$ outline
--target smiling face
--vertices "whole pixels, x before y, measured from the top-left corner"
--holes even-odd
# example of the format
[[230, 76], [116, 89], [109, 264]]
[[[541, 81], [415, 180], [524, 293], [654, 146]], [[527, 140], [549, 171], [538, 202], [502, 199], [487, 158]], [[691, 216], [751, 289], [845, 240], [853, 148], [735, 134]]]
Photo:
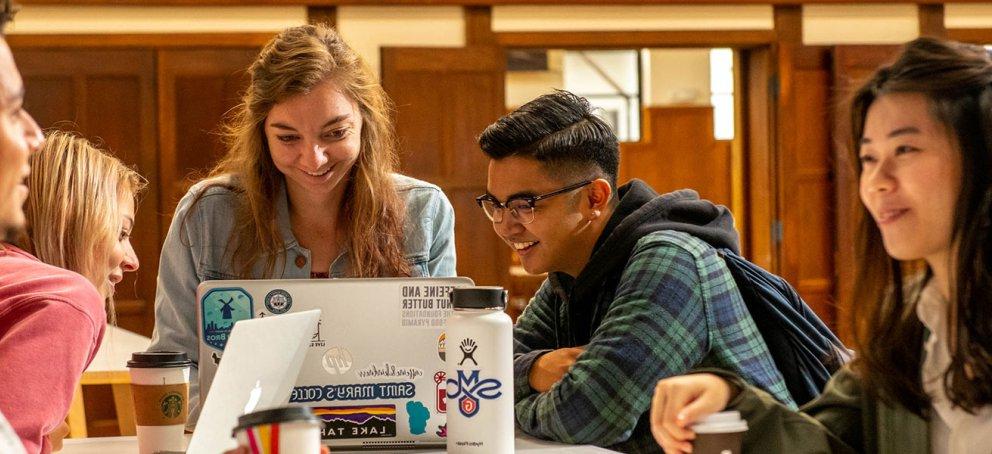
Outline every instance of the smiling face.
[[115, 292], [116, 285], [123, 281], [124, 273], [137, 271], [139, 262], [130, 240], [134, 224], [135, 208], [134, 197], [128, 193], [119, 197], [118, 208], [121, 218], [121, 230], [110, 245], [110, 249], [101, 267], [102, 271], [96, 275], [100, 282], [94, 282], [95, 286], [100, 290], [104, 297], [111, 297]]
[[28, 191], [25, 181], [30, 169], [28, 163], [29, 156], [40, 148], [43, 138], [39, 127], [23, 108], [23, 83], [14, 62], [9, 48], [4, 40], [0, 39], [0, 240], [10, 230], [23, 228], [25, 221], [23, 207]]
[[947, 266], [952, 250], [952, 230], [956, 201], [961, 189], [961, 170], [960, 155], [953, 139], [943, 125], [936, 120], [930, 112], [930, 104], [924, 95], [913, 93], [894, 93], [881, 96], [874, 101], [867, 111], [860, 151], [862, 170], [860, 178], [860, 197], [879, 228], [887, 254], [899, 260], [925, 259], [931, 266]]
[[347, 177], [358, 157], [361, 147], [362, 116], [356, 103], [343, 93], [332, 80], [327, 79], [312, 88], [310, 92], [296, 95], [274, 105], [265, 121], [264, 130], [271, 157], [278, 170], [286, 177], [287, 187], [291, 198], [303, 197], [310, 198], [326, 196], [343, 189], [342, 183]]
[[[536, 202], [533, 222], [524, 225], [508, 213], [504, 214], [502, 222], [493, 224], [495, 232], [519, 255], [522, 265], [526, 271], [533, 274], [560, 271], [576, 276], [588, 260], [591, 252], [587, 219], [582, 210], [582, 197], [588, 186], [564, 194]], [[538, 160], [523, 157], [511, 156], [497, 160], [491, 160], [489, 166], [487, 192], [503, 204], [510, 198], [525, 196], [535, 196], [553, 191], [576, 182], [572, 181], [558, 181], [549, 175]]]

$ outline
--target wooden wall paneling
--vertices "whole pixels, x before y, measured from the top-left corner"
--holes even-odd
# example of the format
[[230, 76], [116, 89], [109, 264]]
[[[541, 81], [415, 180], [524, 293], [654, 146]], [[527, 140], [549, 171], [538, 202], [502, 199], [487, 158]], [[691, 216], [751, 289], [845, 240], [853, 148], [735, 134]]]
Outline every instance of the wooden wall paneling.
[[967, 29], [947, 29], [946, 32], [949, 39], [983, 45], [992, 44], [992, 28], [969, 28]]
[[660, 193], [686, 188], [695, 189], [701, 197], [730, 207], [732, 200], [731, 155], [730, 141], [718, 141], [714, 139], [713, 126], [713, 108], [709, 106], [685, 106], [681, 107], [650, 107], [643, 109], [642, 139], [639, 143], [621, 143], [621, 183], [633, 178], [642, 179]]
[[858, 219], [863, 211], [859, 196], [856, 164], [851, 148], [850, 125], [848, 112], [850, 95], [880, 66], [892, 60], [899, 51], [901, 46], [838, 46], [833, 49], [833, 89], [836, 107], [831, 121], [835, 139], [833, 143], [833, 163], [835, 178], [835, 204], [836, 245], [835, 257], [837, 273], [836, 294], [838, 318], [838, 326], [842, 339], [849, 340], [851, 333], [848, 319], [853, 302], [852, 297], [855, 274], [855, 246]]
[[738, 231], [741, 251], [742, 255], [746, 257], [750, 256], [749, 246], [750, 222], [747, 209], [746, 192], [747, 184], [745, 180], [747, 175], [746, 166], [747, 159], [746, 154], [747, 137], [743, 128], [745, 124], [746, 93], [745, 86], [747, 82], [744, 76], [746, 71], [742, 70], [744, 61], [741, 49], [734, 49], [733, 54], [733, 89], [735, 94], [733, 100], [734, 135], [729, 141], [730, 151], [731, 203], [728, 207], [734, 215], [735, 225]]
[[835, 313], [832, 296], [834, 280], [833, 194], [830, 143], [829, 112], [831, 104], [830, 89], [829, 48], [810, 47], [788, 43], [778, 45], [779, 95], [777, 105], [777, 144], [778, 204], [781, 238], [778, 273], [793, 284], [811, 307], [826, 323], [833, 326]]
[[835, 315], [833, 291], [834, 282], [833, 189], [830, 146], [830, 48], [802, 45], [802, 6], [791, 5], [774, 7], [774, 18], [777, 41], [773, 51], [776, 70], [774, 127], [775, 131], [774, 155], [777, 222], [774, 226], [775, 239], [779, 240], [777, 272], [794, 286], [810, 306], [829, 326], [834, 327]]
[[491, 19], [492, 13], [492, 8], [488, 6], [466, 6], [464, 9], [466, 28], [466, 46], [490, 46], [496, 44], [496, 37], [492, 29]]
[[502, 52], [494, 47], [454, 48], [383, 48], [382, 53], [382, 78], [384, 87], [396, 104], [396, 129], [400, 144], [402, 171], [408, 175], [438, 184], [452, 202], [456, 215], [456, 246], [458, 257], [458, 274], [473, 278], [480, 285], [507, 284], [509, 257], [509, 250], [493, 231], [492, 225], [473, 201], [476, 196], [486, 191], [488, 161], [478, 148], [476, 137], [487, 126], [504, 113], [504, 74], [505, 60]]
[[943, 38], [947, 36], [947, 30], [945, 26], [944, 15], [944, 4], [918, 4], [918, 10], [919, 32], [920, 36], [930, 36]]
[[337, 9], [335, 6], [307, 6], [307, 14], [308, 22], [312, 24], [322, 23], [336, 29]]
[[33, 114], [43, 128], [53, 127], [81, 132], [83, 136], [105, 147], [126, 163], [135, 167], [150, 183], [138, 208], [132, 242], [142, 265], [136, 274], [129, 274], [117, 288], [116, 303], [119, 325], [138, 333], [151, 334], [157, 262], [160, 246], [156, 204], [158, 199], [158, 170], [156, 142], [155, 60], [153, 52], [134, 50], [70, 50], [14, 48], [15, 58], [24, 78], [27, 89], [25, 108]]
[[744, 156], [745, 178], [744, 193], [746, 216], [744, 250], [748, 259], [768, 270], [775, 272], [778, 267], [777, 245], [773, 240], [772, 226], [777, 218], [774, 133], [775, 93], [773, 87], [777, 80], [772, 77], [772, 51], [768, 48], [742, 50], [742, 91], [739, 96], [745, 104], [737, 136], [743, 138], [745, 151]]
[[[270, 6], [296, 6], [301, 4], [316, 5], [361, 5], [370, 6], [393, 5], [429, 6], [450, 5], [538, 5], [542, 4], [555, 5], [603, 5], [603, 0], [19, 0], [19, 4], [60, 5], [66, 4], [83, 5], [188, 6], [243, 6], [247, 5]], [[809, 3], [832, 4], [840, 4], [851, 3], [851, 0], [612, 0], [610, 4], [621, 5], [671, 5], [700, 4], [743, 5], [800, 5]], [[881, 4], [932, 3], [937, 0], [863, 0], [858, 3]], [[956, 0], [956, 3], [980, 3], [988, 0]]]
[[176, 205], [192, 183], [204, 176], [226, 152], [220, 134], [224, 117], [238, 102], [248, 83], [246, 69], [257, 55], [259, 48], [255, 47], [185, 50], [158, 50], [158, 91], [160, 127], [158, 133], [162, 189], [159, 204], [161, 211], [160, 221], [164, 239]]
[[63, 34], [8, 34], [5, 38], [12, 47], [23, 48], [57, 48], [61, 49], [100, 48], [147, 50], [151, 48], [161, 49], [166, 48], [229, 47], [262, 46], [274, 36], [276, 32], [245, 32], [243, 33], [91, 33], [67, 35]]
[[608, 31], [586, 32], [502, 32], [496, 33], [496, 40], [501, 46], [515, 48], [595, 48], [600, 49], [621, 48], [625, 49], [643, 47], [724, 47], [728, 45], [747, 47], [767, 45], [775, 41], [775, 33], [770, 30], [730, 30], [717, 32], [702, 30], [669, 30], [667, 31]]

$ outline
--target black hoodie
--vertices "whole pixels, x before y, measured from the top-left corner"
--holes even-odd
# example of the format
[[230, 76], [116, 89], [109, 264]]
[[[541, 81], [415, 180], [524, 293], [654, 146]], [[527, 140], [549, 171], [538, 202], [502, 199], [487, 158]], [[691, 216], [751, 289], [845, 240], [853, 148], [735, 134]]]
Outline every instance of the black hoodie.
[[559, 300], [567, 305], [567, 337], [563, 345], [559, 335], [558, 348], [584, 345], [588, 343], [614, 298], [621, 277], [637, 242], [646, 235], [663, 230], [674, 230], [690, 234], [717, 248], [727, 248], [739, 252], [739, 242], [732, 215], [726, 207], [701, 199], [695, 191], [686, 189], [660, 195], [641, 180], [635, 179], [618, 189], [619, 202], [594, 247], [590, 259], [576, 279], [562, 272], [550, 273], [549, 280]]

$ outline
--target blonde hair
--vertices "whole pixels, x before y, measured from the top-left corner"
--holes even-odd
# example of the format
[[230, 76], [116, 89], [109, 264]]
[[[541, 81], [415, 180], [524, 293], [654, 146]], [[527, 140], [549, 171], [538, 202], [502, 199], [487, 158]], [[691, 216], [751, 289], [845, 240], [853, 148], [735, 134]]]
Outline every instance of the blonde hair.
[[[87, 140], [67, 132], [53, 131], [48, 133], [45, 146], [30, 158], [31, 171], [28, 182], [29, 194], [25, 206], [27, 229], [22, 245], [43, 262], [79, 273], [95, 284], [103, 295], [109, 294], [107, 284], [97, 284], [107, 280], [100, 269], [107, 256], [96, 251], [110, 251], [122, 228], [122, 216], [118, 205], [122, 197], [136, 197], [147, 183], [143, 177], [116, 158], [97, 148]], [[108, 297], [108, 314], [114, 319], [113, 302]]]
[[[349, 274], [356, 277], [409, 276], [409, 267], [403, 256], [403, 204], [391, 179], [398, 162], [389, 99], [366, 64], [332, 29], [322, 25], [304, 25], [286, 29], [268, 43], [248, 70], [251, 82], [224, 133], [228, 150], [227, 156], [211, 171], [211, 176], [232, 175], [230, 189], [239, 193], [235, 217], [235, 231], [229, 241], [228, 252], [233, 270], [240, 276], [249, 278], [262, 253], [266, 253], [265, 277], [273, 277], [278, 253], [285, 247], [276, 220], [275, 198], [284, 178], [272, 161], [264, 133], [264, 121], [274, 105], [292, 96], [307, 93], [324, 80], [332, 80], [344, 94], [356, 103], [362, 116], [359, 156], [347, 179], [341, 215], [345, 225], [350, 261]], [[284, 256], [280, 266], [286, 266]]]

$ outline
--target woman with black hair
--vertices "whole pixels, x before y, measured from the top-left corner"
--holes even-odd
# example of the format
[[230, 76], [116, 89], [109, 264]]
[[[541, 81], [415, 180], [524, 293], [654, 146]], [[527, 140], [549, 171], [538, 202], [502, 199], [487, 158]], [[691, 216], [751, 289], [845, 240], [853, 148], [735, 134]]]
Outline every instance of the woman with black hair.
[[692, 422], [724, 408], [739, 410], [750, 426], [744, 441], [745, 452], [989, 453], [992, 448], [992, 241], [992, 61], [983, 47], [922, 37], [908, 44], [894, 65], [882, 68], [854, 95], [850, 112], [863, 209], [858, 245], [858, 268], [853, 317], [857, 358], [834, 377], [820, 397], [795, 413], [737, 378], [720, 371], [675, 377], [658, 382], [652, 409], [652, 431], [667, 453], [691, 452]]

